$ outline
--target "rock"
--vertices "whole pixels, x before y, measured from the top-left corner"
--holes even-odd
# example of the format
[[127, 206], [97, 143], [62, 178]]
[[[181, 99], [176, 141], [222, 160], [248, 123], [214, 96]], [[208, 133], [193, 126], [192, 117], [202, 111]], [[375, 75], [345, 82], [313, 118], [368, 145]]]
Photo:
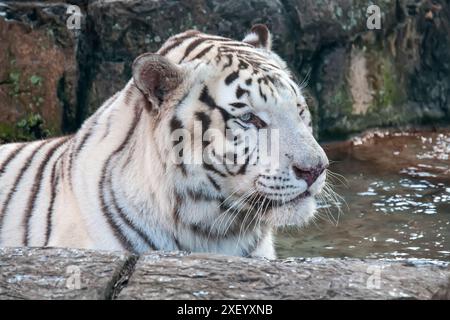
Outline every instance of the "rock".
[[[324, 1], [301, 0], [271, 1], [260, 0], [251, 2], [233, 1], [225, 2], [212, 0], [152, 2], [138, 1], [120, 1], [112, 3], [98, 0], [89, 4], [88, 13], [96, 39], [95, 60], [92, 64], [98, 69], [89, 90], [86, 115], [92, 113], [97, 106], [130, 78], [130, 65], [134, 57], [145, 51], [156, 51], [164, 40], [175, 33], [191, 28], [240, 39], [246, 33], [250, 25], [261, 22], [268, 24], [275, 36], [274, 47], [288, 62], [300, 78], [311, 78], [309, 89], [316, 126], [319, 130], [319, 138], [341, 137], [373, 127], [382, 126], [397, 126], [409, 123], [419, 123], [446, 119], [450, 116], [448, 92], [450, 80], [448, 71], [450, 42], [448, 19], [449, 4], [444, 2], [434, 6], [425, 0], [414, 2], [403, 0], [394, 3], [387, 1], [378, 1], [381, 11], [382, 30], [368, 30], [366, 25], [367, 17], [367, 2], [354, 0]], [[426, 12], [434, 12], [432, 19], [426, 17]]]
[[314, 258], [304, 259], [300, 258], [272, 261], [215, 255], [160, 252], [153, 252], [140, 257], [112, 252], [69, 249], [8, 248], [0, 250], [0, 299], [428, 299], [432, 298], [441, 299], [448, 298], [448, 281], [450, 274], [448, 263], [424, 260], [408, 260], [400, 261]]
[[[72, 132], [110, 96], [127, 82], [131, 75], [131, 64], [135, 57], [144, 52], [157, 50], [167, 38], [179, 32], [194, 28], [210, 33], [241, 39], [253, 23], [267, 23], [274, 36], [274, 48], [288, 63], [301, 80], [308, 80], [308, 88], [315, 124], [321, 140], [342, 137], [374, 127], [399, 126], [406, 124], [433, 124], [450, 120], [450, 4], [443, 0], [377, 0], [381, 15], [381, 29], [369, 30], [367, 26], [368, 1], [356, 0], [270, 0], [238, 1], [201, 0], [187, 1], [173, 0], [163, 1], [127, 0], [113, 1], [95, 0], [59, 1], [48, 0], [43, 2], [15, 1], [0, 5], [0, 42], [8, 44], [0, 49], [0, 136], [23, 139], [46, 134], [47, 127], [52, 135], [61, 131]], [[85, 18], [79, 32], [68, 31], [65, 24], [67, 17], [65, 10], [69, 3], [78, 5]], [[41, 118], [24, 119], [25, 115], [40, 116]], [[22, 127], [33, 134], [22, 134]], [[18, 130], [13, 124], [22, 120]], [[36, 87], [31, 83], [42, 83]]]
[[[293, 0], [288, 2], [297, 21], [293, 25], [299, 25], [303, 32], [298, 32], [305, 37], [303, 41], [297, 41], [296, 51], [304, 57], [300, 67], [311, 66], [312, 78], [311, 89], [317, 98], [319, 107], [317, 115], [321, 139], [345, 137], [350, 133], [357, 133], [369, 128], [387, 126], [397, 127], [406, 124], [432, 123], [448, 119], [450, 114], [448, 94], [450, 79], [448, 70], [450, 42], [448, 18], [449, 4], [442, 2], [434, 5], [427, 1], [381, 1], [377, 2], [381, 9], [382, 25], [380, 30], [368, 30], [366, 26], [367, 6], [366, 1], [323, 1]], [[423, 22], [429, 9], [438, 12], [433, 19]], [[445, 69], [443, 73], [436, 70], [441, 68]], [[430, 54], [436, 54], [433, 59]]]
[[0, 41], [2, 45], [0, 49], [0, 140], [23, 140], [40, 138], [50, 135], [57, 135], [69, 128], [74, 128], [77, 104], [77, 92], [79, 77], [78, 65], [79, 59], [77, 46], [79, 41], [77, 34], [67, 29], [66, 24], [66, 16], [67, 4], [61, 3], [51, 3], [9, 2], [0, 4]]
[[[97, 0], [90, 2], [87, 10], [88, 14], [88, 23], [93, 32], [91, 39], [95, 53], [92, 57], [93, 75], [91, 83], [87, 85], [87, 106], [83, 113], [86, 117], [96, 110], [103, 101], [125, 85], [131, 76], [131, 65], [135, 57], [145, 52], [156, 52], [166, 39], [177, 33], [190, 29], [197, 29], [214, 34], [218, 34], [242, 40], [248, 32], [252, 24], [264, 22], [269, 24], [275, 36], [275, 43], [293, 56], [292, 43], [287, 37], [288, 27], [284, 16], [286, 15], [283, 5], [278, 1], [259, 0], [248, 2], [238, 1], [224, 2], [219, 0], [171, 1], [116, 1], [112, 2]], [[255, 12], [259, 13], [256, 17]]]
[[156, 254], [146, 255], [139, 260], [127, 286], [118, 295], [118, 299], [282, 299], [424, 299], [430, 299], [433, 293], [438, 291], [439, 286], [445, 284], [450, 271], [447, 265], [433, 265], [370, 260], [344, 259], [328, 259], [322, 258], [282, 260], [271, 262], [260, 260], [197, 254], [188, 255], [180, 254]]
[[450, 300], [450, 277], [447, 284], [445, 284], [441, 285], [441, 286], [437, 292], [432, 296], [432, 299], [437, 300]]
[[0, 249], [0, 299], [107, 299], [111, 297], [114, 290], [114, 286], [120, 278], [121, 272], [133, 258], [120, 253], [87, 251], [72, 249], [40, 249], [19, 248], [15, 249]]
[[[95, 112], [99, 106], [101, 106], [106, 99], [122, 89], [129, 80], [131, 76], [129, 72], [131, 66], [129, 62], [120, 62], [100, 61], [96, 67], [96, 70], [93, 76], [92, 82], [89, 87], [89, 91], [86, 92], [86, 97], [88, 100], [85, 108], [80, 109], [83, 114], [83, 118]], [[132, 62], [132, 59], [127, 60]]]

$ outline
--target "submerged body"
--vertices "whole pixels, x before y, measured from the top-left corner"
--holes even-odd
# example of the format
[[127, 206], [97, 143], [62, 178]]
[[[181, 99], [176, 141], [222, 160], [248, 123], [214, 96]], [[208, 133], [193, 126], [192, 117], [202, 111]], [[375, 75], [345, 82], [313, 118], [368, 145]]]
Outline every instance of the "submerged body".
[[[283, 61], [270, 50], [270, 35], [264, 27], [258, 25], [249, 36], [241, 42], [191, 31], [173, 37], [166, 42], [157, 54], [149, 54], [138, 57], [133, 66], [133, 77], [123, 89], [108, 100], [82, 127], [75, 135], [24, 144], [9, 144], [0, 147], [0, 246], [49, 246], [131, 251], [141, 253], [151, 250], [180, 250], [275, 258], [272, 235], [274, 226], [290, 224], [302, 225], [312, 218], [315, 212], [314, 196], [320, 192], [325, 182], [327, 157], [312, 136], [309, 113], [300, 89], [292, 79]], [[241, 149], [244, 163], [175, 162], [173, 134], [179, 129], [193, 133], [199, 121], [203, 131], [208, 129], [256, 132], [265, 129], [276, 129], [279, 133], [279, 155], [277, 168], [258, 162], [258, 145]], [[231, 139], [224, 135], [211, 142], [196, 146], [186, 145], [184, 155], [199, 148], [211, 157], [228, 158], [217, 149], [218, 140], [240, 146], [238, 134]]]

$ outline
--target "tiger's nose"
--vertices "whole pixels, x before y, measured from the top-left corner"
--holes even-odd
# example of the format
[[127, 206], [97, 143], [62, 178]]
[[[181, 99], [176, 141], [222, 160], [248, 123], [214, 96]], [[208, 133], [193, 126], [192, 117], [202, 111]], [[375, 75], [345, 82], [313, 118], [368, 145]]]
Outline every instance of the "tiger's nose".
[[301, 179], [305, 181], [306, 181], [308, 187], [310, 187], [327, 168], [329, 164], [323, 164], [310, 168], [303, 168], [297, 165], [293, 165], [293, 171], [297, 179]]

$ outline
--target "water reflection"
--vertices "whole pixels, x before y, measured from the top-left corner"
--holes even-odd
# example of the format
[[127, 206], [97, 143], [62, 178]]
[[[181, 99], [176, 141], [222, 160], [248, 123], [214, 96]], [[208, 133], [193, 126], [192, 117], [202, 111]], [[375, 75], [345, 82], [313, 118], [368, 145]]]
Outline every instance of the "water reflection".
[[445, 260], [450, 260], [450, 160], [450, 132], [375, 134], [356, 139], [351, 142], [326, 146], [328, 156], [334, 161], [331, 170], [346, 177], [347, 186], [339, 185], [335, 190], [344, 198], [348, 208], [343, 207], [344, 214], [340, 216], [338, 226], [322, 211], [320, 220], [301, 230], [287, 229], [279, 232], [277, 239], [278, 252], [281, 257], [294, 256], [307, 256], [392, 258], [399, 257], [429, 258]]

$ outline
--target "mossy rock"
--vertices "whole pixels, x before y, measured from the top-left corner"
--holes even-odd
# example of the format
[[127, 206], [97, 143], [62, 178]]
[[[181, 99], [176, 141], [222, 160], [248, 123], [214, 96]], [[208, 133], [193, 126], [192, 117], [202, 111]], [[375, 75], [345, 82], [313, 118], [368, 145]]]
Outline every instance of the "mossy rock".
[[15, 125], [3, 124], [0, 123], [0, 143], [31, 141], [39, 139], [44, 139], [54, 135], [54, 132], [46, 127], [44, 120], [40, 114], [31, 114], [19, 120]]

